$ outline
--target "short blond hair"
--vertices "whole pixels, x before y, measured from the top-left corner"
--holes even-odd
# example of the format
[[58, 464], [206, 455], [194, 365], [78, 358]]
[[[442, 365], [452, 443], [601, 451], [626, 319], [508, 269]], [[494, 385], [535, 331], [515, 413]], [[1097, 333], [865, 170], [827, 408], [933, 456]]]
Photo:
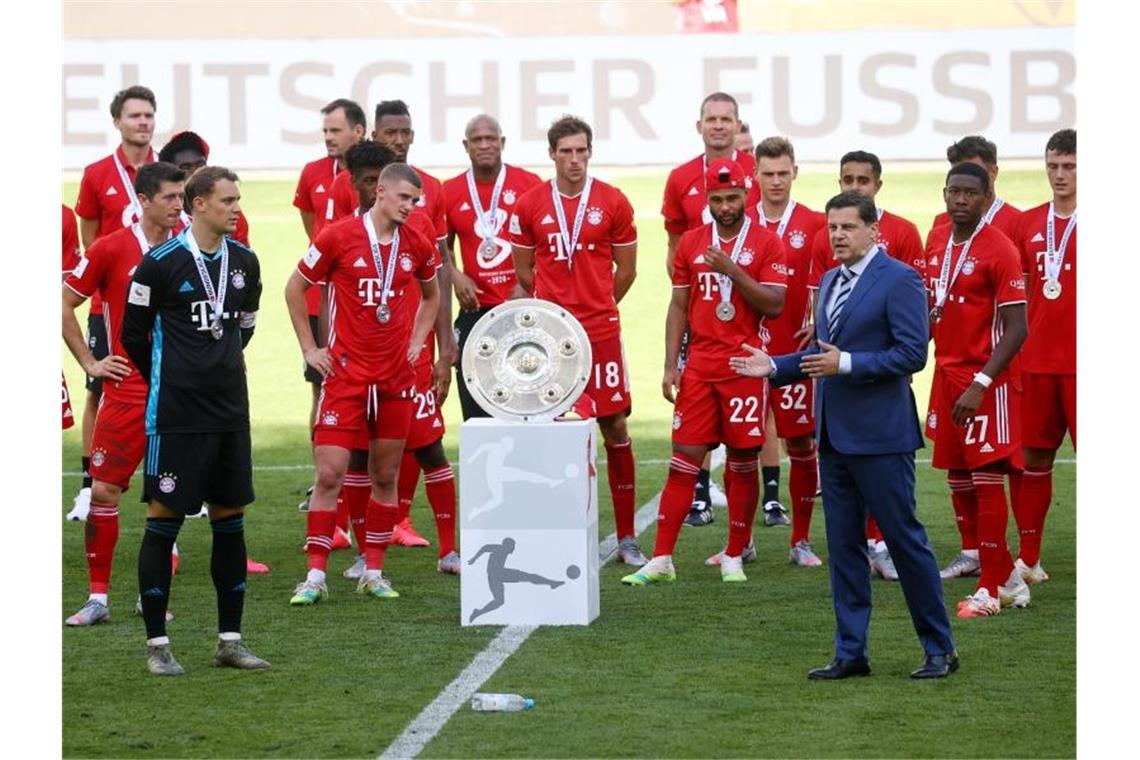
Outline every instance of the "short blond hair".
[[771, 136], [762, 140], [756, 147], [754, 152], [757, 160], [762, 157], [771, 158], [778, 158], [784, 156], [788, 156], [794, 164], [795, 160], [794, 148], [790, 140], [781, 136]]

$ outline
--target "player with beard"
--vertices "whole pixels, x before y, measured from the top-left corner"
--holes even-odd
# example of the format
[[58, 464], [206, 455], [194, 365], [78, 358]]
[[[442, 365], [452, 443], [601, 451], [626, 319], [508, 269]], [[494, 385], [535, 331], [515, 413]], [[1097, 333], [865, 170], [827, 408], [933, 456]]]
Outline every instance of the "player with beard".
[[467, 123], [463, 144], [472, 165], [467, 171], [444, 182], [443, 187], [448, 230], [448, 248], [455, 252], [458, 237], [462, 270], [453, 262], [451, 278], [461, 310], [455, 321], [460, 362], [457, 366], [457, 386], [464, 420], [489, 416], [473, 399], [466, 386], [461, 360], [467, 334], [478, 320], [492, 308], [510, 298], [516, 282], [507, 225], [507, 221], [518, 199], [527, 191], [542, 182], [539, 177], [523, 169], [503, 162], [502, 155], [506, 140], [496, 119], [488, 114], [479, 114]]
[[615, 517], [619, 560], [628, 565], [641, 566], [646, 560], [636, 542], [634, 525], [636, 469], [626, 418], [631, 412], [628, 371], [625, 363], [618, 306], [636, 278], [637, 233], [632, 206], [620, 190], [587, 174], [592, 151], [592, 128], [574, 116], [563, 116], [548, 129], [549, 154], [555, 166], [555, 177], [548, 183], [538, 184], [520, 198], [509, 222], [517, 280], [516, 294], [544, 299], [568, 309], [581, 323], [591, 342], [593, 365], [585, 393], [593, 400], [607, 455], [607, 471]]
[[[696, 127], [705, 149], [701, 154], [673, 169], [668, 176], [665, 187], [662, 208], [667, 238], [666, 270], [671, 275], [676, 246], [683, 232], [711, 223], [712, 219], [707, 204], [704, 182], [708, 164], [719, 158], [729, 158], [740, 165], [746, 176], [747, 203], [749, 207], [760, 201], [758, 189], [753, 181], [755, 162], [750, 152], [736, 149], [735, 144], [740, 128], [738, 104], [734, 97], [723, 92], [715, 92], [703, 98]], [[724, 493], [709, 480], [710, 458], [707, 454], [702, 462], [696, 493], [686, 523], [695, 526], [707, 525], [714, 518], [710, 505], [724, 506]], [[684, 361], [685, 348], [683, 341], [680, 359]]]
[[[96, 239], [138, 222], [143, 211], [133, 188], [139, 167], [157, 160], [151, 144], [154, 135], [156, 100], [153, 92], [145, 87], [136, 85], [117, 92], [111, 101], [110, 110], [114, 125], [120, 134], [120, 144], [112, 154], [86, 167], [81, 180], [75, 212], [79, 219], [80, 239], [86, 251]], [[101, 378], [88, 377], [86, 381], [86, 395], [81, 425], [83, 446], [82, 467], [83, 481], [67, 519], [86, 520], [90, 506], [92, 478], [89, 471], [92, 439], [96, 414], [102, 391]], [[91, 303], [87, 321], [88, 343], [96, 359], [102, 359], [109, 354], [109, 344], [102, 316], [102, 299], [96, 296]]]
[[[700, 462], [706, 451], [723, 443], [728, 448], [725, 475], [730, 528], [728, 544], [719, 563], [724, 582], [745, 582], [741, 555], [749, 542], [759, 495], [757, 460], [764, 436], [768, 384], [735, 375], [728, 360], [739, 352], [742, 344], [761, 348], [764, 320], [778, 316], [783, 306], [786, 277], [783, 247], [774, 233], [753, 222], [746, 212], [746, 175], [737, 163], [723, 157], [710, 163], [706, 177], [707, 203], [715, 221], [684, 234], [678, 243], [673, 266], [673, 293], [667, 316], [663, 394], [675, 407], [672, 428], [673, 454], [666, 483], [660, 501], [654, 557], [638, 571], [622, 578], [624, 584], [639, 586], [676, 580], [672, 554], [697, 482]], [[690, 339], [684, 370], [677, 368], [681, 341], [687, 327]]]

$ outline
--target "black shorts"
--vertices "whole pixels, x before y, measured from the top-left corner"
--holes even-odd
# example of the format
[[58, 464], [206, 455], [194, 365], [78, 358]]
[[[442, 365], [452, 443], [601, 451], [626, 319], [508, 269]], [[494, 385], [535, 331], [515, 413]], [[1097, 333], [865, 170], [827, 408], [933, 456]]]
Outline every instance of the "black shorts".
[[[102, 315], [89, 315], [87, 322], [88, 345], [97, 361], [109, 356], [109, 347], [106, 326]], [[101, 396], [103, 384], [102, 378], [97, 378], [86, 376], [85, 389]]]
[[244, 506], [254, 501], [250, 433], [246, 430], [230, 432], [163, 434], [149, 436], [145, 461], [143, 498], [153, 500], [172, 510], [190, 515], [199, 512], [203, 503], [229, 507]]
[[[319, 386], [322, 382], [322, 377], [319, 372], [302, 360], [304, 371], [304, 379], [308, 382]], [[319, 333], [318, 327], [319, 323], [318, 317], [310, 315], [308, 319], [313, 336], [318, 346], [323, 346]]]
[[483, 418], [492, 416], [481, 407], [468, 390], [464, 376], [462, 362], [463, 349], [466, 344], [467, 336], [477, 321], [492, 309], [488, 307], [475, 311], [460, 311], [455, 321], [454, 326], [457, 338], [459, 355], [456, 370], [456, 383], [460, 401], [463, 421], [473, 418]]

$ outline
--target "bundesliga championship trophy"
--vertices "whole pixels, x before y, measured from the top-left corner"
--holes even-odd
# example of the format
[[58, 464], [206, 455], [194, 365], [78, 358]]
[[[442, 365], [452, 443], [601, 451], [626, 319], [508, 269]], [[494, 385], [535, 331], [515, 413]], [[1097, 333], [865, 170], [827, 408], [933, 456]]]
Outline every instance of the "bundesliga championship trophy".
[[537, 299], [518, 299], [494, 307], [475, 324], [466, 339], [462, 359], [464, 379], [472, 396], [492, 417], [465, 421], [460, 428], [460, 552], [465, 564], [461, 576], [461, 624], [587, 624], [599, 615], [599, 576], [595, 422], [591, 419], [556, 420], [576, 402], [587, 384], [592, 365], [590, 344], [583, 328], [571, 314], [555, 304]]

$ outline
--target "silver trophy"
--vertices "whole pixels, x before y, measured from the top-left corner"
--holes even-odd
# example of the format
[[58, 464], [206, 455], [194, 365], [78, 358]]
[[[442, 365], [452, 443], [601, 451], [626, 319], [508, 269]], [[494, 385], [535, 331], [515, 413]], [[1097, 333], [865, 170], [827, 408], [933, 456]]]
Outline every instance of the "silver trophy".
[[493, 308], [473, 326], [466, 341], [462, 358], [464, 376], [469, 392], [481, 407], [495, 418], [506, 421], [525, 422], [551, 420], [568, 410], [587, 386], [592, 365], [592, 353], [587, 334], [576, 318], [566, 310], [551, 302], [539, 299], [510, 300]]

